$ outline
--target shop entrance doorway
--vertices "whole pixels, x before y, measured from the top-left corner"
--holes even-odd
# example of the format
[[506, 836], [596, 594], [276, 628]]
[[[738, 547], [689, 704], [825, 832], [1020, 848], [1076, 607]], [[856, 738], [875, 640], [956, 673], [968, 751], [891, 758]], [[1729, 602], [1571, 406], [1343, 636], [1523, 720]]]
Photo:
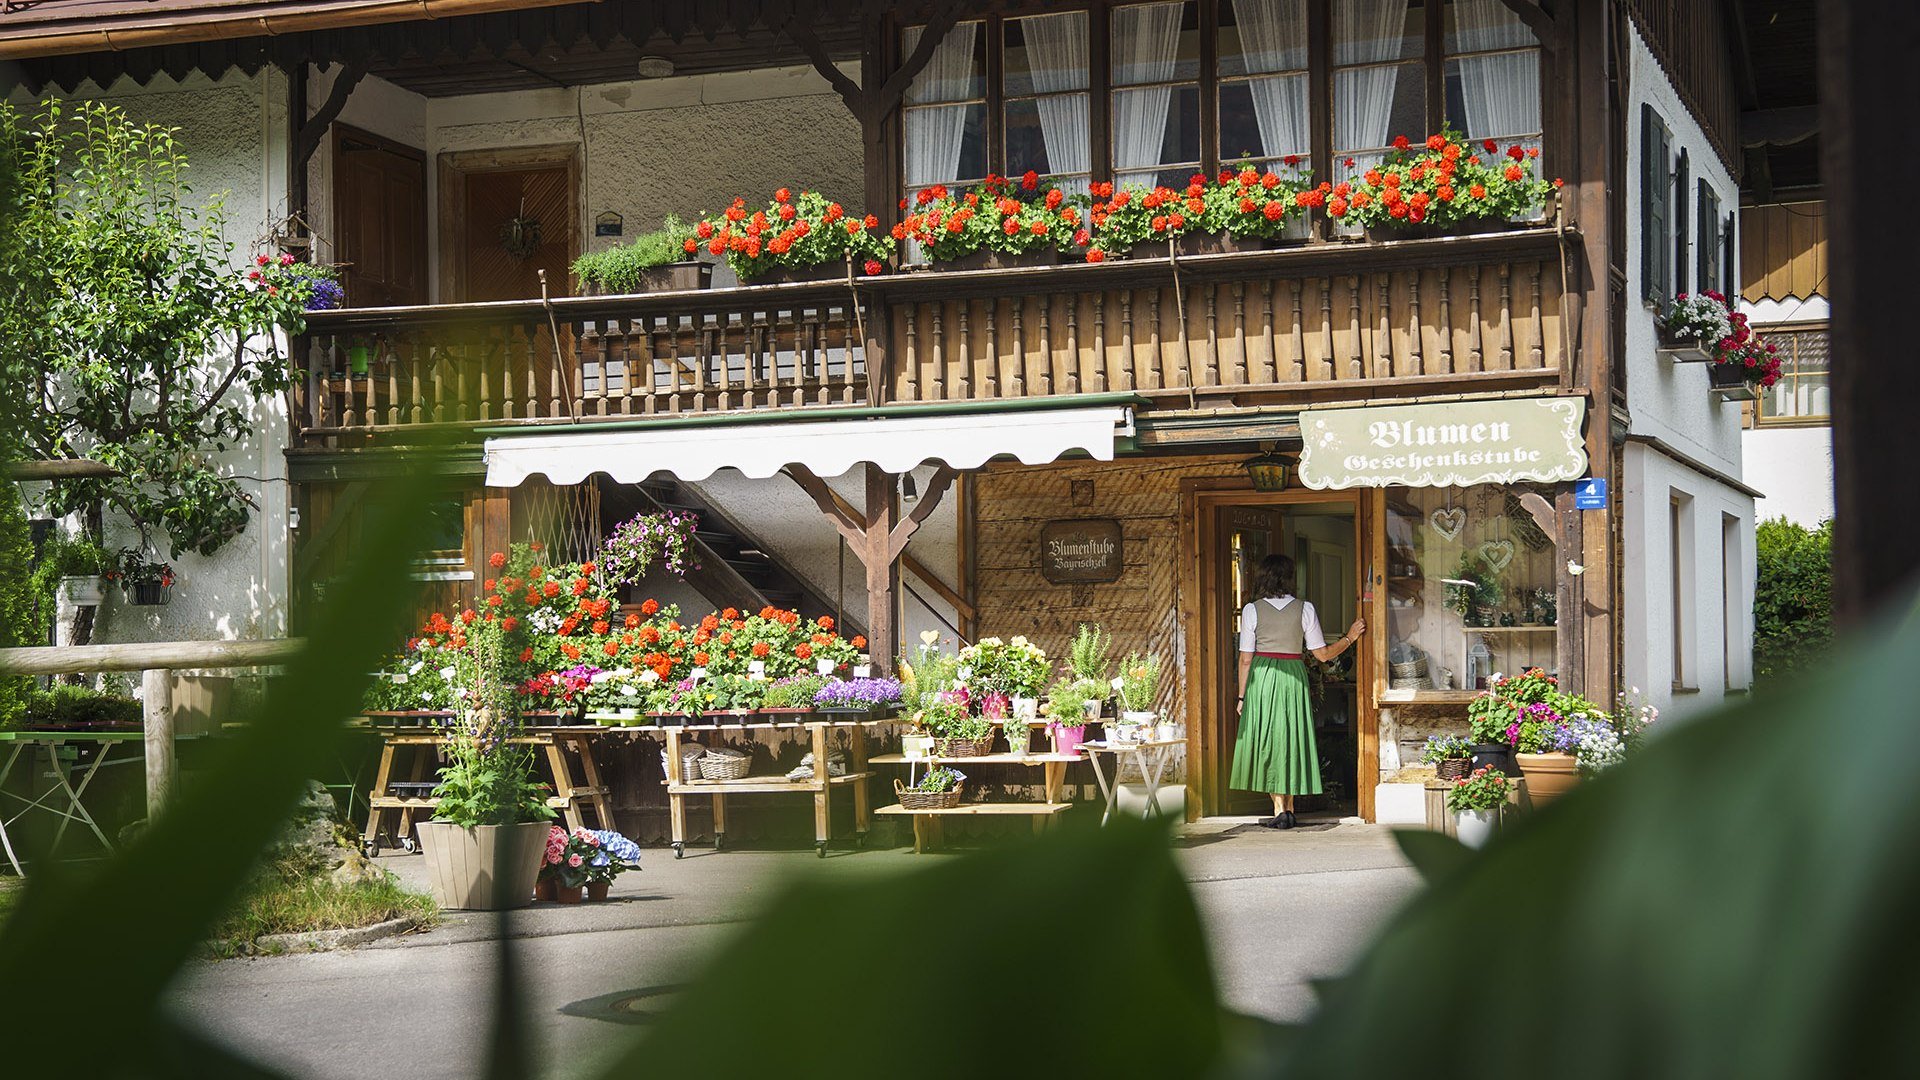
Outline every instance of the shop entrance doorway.
[[[1234, 790], [1230, 785], [1232, 757], [1240, 725], [1237, 707], [1238, 640], [1243, 607], [1254, 600], [1252, 584], [1259, 562], [1269, 554], [1286, 554], [1296, 561], [1298, 594], [1314, 606], [1328, 641], [1334, 639], [1367, 607], [1364, 583], [1371, 571], [1366, 559], [1363, 500], [1349, 493], [1306, 491], [1272, 494], [1204, 490], [1196, 493], [1199, 599], [1189, 631], [1198, 646], [1195, 671], [1202, 808], [1208, 814], [1269, 814], [1272, 803], [1264, 793]], [[1303, 818], [1344, 817], [1362, 813], [1361, 778], [1369, 776], [1361, 760], [1376, 748], [1362, 735], [1372, 731], [1370, 650], [1356, 646], [1331, 665], [1307, 659], [1323, 795], [1297, 800]]]

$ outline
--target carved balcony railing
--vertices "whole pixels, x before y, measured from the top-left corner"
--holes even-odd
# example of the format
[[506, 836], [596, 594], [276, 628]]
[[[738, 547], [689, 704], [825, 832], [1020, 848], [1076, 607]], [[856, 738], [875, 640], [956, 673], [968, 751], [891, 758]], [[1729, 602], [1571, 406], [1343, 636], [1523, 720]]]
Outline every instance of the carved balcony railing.
[[903, 274], [871, 279], [605, 297], [315, 313], [305, 342], [307, 376], [295, 403], [305, 435], [330, 438], [423, 426], [650, 416], [752, 409], [1027, 397], [1128, 390], [1152, 399], [1303, 400], [1541, 386], [1556, 382], [1567, 367], [1560, 238], [1548, 229], [1378, 244], [1330, 243], [1264, 251], [1117, 260], [1105, 264]]

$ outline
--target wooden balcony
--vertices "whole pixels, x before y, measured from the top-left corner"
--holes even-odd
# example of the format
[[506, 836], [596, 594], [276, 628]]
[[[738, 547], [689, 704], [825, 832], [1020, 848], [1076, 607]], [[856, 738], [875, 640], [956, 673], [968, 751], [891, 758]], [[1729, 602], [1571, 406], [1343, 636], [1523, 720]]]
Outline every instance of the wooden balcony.
[[1556, 383], [1566, 365], [1560, 237], [1548, 229], [1490, 235], [1110, 261], [1105, 264], [906, 274], [870, 279], [622, 296], [315, 313], [305, 342], [306, 378], [295, 404], [308, 438], [396, 437], [407, 428], [523, 421], [551, 422], [780, 408], [1026, 397], [1129, 390], [1152, 400], [1241, 404], [1533, 387]]

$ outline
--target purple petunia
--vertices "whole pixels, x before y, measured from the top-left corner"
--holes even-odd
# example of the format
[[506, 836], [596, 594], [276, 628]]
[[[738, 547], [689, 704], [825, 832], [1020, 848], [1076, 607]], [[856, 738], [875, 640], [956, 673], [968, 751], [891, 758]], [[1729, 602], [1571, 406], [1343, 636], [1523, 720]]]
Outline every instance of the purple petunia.
[[854, 678], [827, 682], [814, 696], [814, 705], [827, 708], [868, 708], [896, 703], [902, 698], [902, 687], [898, 680], [890, 678]]
[[306, 310], [311, 311], [333, 310], [342, 306], [344, 302], [344, 290], [340, 283], [330, 278], [315, 277], [312, 281], [310, 294], [305, 304]]

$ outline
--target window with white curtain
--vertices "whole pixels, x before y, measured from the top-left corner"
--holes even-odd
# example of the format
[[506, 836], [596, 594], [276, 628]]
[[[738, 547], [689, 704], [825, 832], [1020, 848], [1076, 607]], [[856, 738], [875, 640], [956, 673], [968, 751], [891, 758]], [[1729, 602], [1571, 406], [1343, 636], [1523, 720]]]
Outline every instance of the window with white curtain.
[[1307, 0], [1221, 0], [1218, 13], [1219, 113], [1219, 159], [1226, 167], [1243, 160], [1264, 167], [1292, 156], [1304, 161], [1310, 154]]
[[1342, 179], [1380, 162], [1396, 134], [1418, 141], [1427, 133], [1425, 82], [1425, 13], [1421, 4], [1402, 0], [1340, 0], [1332, 6], [1332, 87], [1334, 180]]
[[1449, 123], [1475, 142], [1491, 139], [1503, 146], [1517, 145], [1537, 151], [1541, 145], [1540, 48], [1532, 32], [1502, 0], [1449, 0], [1444, 11], [1446, 114]]
[[1116, 184], [1183, 186], [1201, 165], [1199, 32], [1196, 3], [1165, 2], [1119, 6], [1111, 12], [1111, 140], [1113, 173]]
[[[903, 119], [905, 180], [910, 193], [937, 183], [954, 184], [980, 180], [987, 173], [987, 88], [983, 23], [977, 21], [956, 23], [906, 92]], [[917, 45], [923, 28], [910, 26], [904, 33], [903, 54], [910, 54]]]
[[1017, 177], [1032, 169], [1068, 191], [1086, 192], [1091, 174], [1091, 121], [1089, 110], [1090, 40], [1089, 15], [1085, 10], [1004, 20], [1003, 54], [1005, 175]]

